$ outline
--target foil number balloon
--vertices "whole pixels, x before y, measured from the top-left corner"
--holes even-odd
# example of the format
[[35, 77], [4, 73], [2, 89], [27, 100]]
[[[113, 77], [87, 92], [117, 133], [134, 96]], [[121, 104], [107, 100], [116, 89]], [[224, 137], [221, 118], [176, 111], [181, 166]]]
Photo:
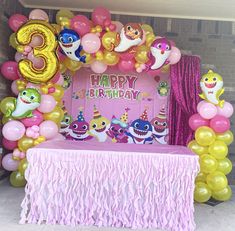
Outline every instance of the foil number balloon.
[[43, 43], [39, 46], [35, 47], [33, 51], [35, 57], [42, 58], [44, 61], [44, 66], [40, 69], [35, 68], [30, 60], [24, 59], [19, 62], [19, 69], [22, 76], [27, 80], [34, 83], [44, 83], [50, 80], [56, 73], [59, 67], [59, 63], [55, 51], [57, 47], [57, 43], [53, 27], [46, 22], [39, 20], [31, 20], [19, 29], [16, 35], [19, 44], [25, 46], [29, 45], [34, 35], [40, 35], [43, 39]]

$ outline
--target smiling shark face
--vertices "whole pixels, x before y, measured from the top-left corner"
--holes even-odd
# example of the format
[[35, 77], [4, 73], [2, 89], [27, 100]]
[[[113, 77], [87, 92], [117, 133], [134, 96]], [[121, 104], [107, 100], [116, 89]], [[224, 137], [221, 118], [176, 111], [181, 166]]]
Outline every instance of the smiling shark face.
[[145, 139], [151, 137], [152, 133], [152, 126], [149, 121], [145, 121], [141, 119], [137, 119], [133, 121], [129, 129], [130, 134], [134, 137], [137, 138], [141, 139]]
[[68, 132], [70, 124], [72, 123], [72, 117], [70, 115], [66, 114], [64, 114], [63, 121], [62, 119], [61, 124], [60, 133], [65, 134]]
[[65, 53], [70, 50], [73, 51], [77, 50], [79, 47], [81, 43], [80, 36], [74, 31], [69, 29], [65, 29], [61, 31], [58, 37], [59, 43], [61, 47], [64, 51]]

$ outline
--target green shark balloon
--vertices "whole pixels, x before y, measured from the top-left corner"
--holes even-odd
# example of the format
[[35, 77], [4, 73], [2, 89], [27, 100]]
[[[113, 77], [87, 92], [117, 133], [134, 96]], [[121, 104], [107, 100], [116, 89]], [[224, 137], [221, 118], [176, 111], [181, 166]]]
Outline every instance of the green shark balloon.
[[12, 117], [20, 119], [22, 118], [31, 117], [33, 116], [32, 111], [38, 107], [40, 106], [41, 99], [41, 95], [40, 94], [36, 89], [32, 88], [27, 88], [19, 93], [17, 100], [16, 107], [12, 114]]

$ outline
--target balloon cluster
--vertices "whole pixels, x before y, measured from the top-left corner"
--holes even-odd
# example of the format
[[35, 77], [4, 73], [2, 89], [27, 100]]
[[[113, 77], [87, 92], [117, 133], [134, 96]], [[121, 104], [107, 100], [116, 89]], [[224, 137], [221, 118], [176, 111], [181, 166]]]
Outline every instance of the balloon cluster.
[[[194, 196], [195, 201], [202, 203], [208, 201], [211, 197], [220, 201], [225, 201], [231, 199], [232, 192], [227, 180], [226, 175], [230, 173], [232, 169], [232, 162], [227, 158], [228, 152], [228, 147], [233, 141], [233, 135], [230, 130], [230, 124], [229, 117], [231, 117], [233, 113], [233, 106], [228, 102], [220, 101], [218, 97], [218, 92], [222, 92], [221, 90], [223, 85], [221, 84], [220, 88], [212, 89], [220, 84], [218, 82], [222, 81], [222, 77], [218, 78], [219, 75], [210, 71], [202, 77], [201, 84], [202, 91], [204, 95], [204, 100], [197, 105], [197, 114], [192, 115], [189, 120], [189, 125], [195, 132], [195, 140], [192, 140], [188, 145], [189, 148], [200, 157], [200, 173], [197, 175]], [[204, 81], [206, 86], [210, 89], [210, 97], [206, 97], [208, 92], [202, 85]], [[213, 93], [215, 97], [215, 101], [217, 96], [217, 102], [213, 101]], [[211, 77], [214, 82], [209, 82]]]

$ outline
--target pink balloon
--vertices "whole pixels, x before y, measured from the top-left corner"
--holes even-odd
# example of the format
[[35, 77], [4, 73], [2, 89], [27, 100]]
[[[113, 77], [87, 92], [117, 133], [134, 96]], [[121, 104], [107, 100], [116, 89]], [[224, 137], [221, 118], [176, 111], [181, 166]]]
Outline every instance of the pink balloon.
[[40, 9], [35, 9], [31, 11], [29, 15], [29, 19], [33, 19], [40, 20], [49, 21], [49, 18], [46, 12]]
[[14, 95], [18, 95], [19, 93], [16, 82], [18, 80], [14, 80], [11, 85], [11, 89], [14, 94]]
[[161, 69], [153, 70], [149, 69], [151, 70], [148, 70], [147, 74], [152, 77], [155, 77], [161, 73]]
[[227, 118], [231, 117], [234, 111], [233, 107], [229, 102], [225, 102], [223, 107], [222, 108], [218, 106], [217, 107], [218, 112], [217, 115], [219, 115], [223, 116]]
[[207, 102], [204, 100], [203, 100], [199, 102], [197, 106], [197, 111], [199, 114], [200, 107], [205, 103]]
[[56, 141], [65, 140], [65, 137], [61, 134], [60, 133], [57, 135], [52, 139], [50, 140]]
[[17, 146], [17, 141], [11, 141], [3, 137], [2, 142], [3, 147], [7, 149], [8, 150], [14, 150]]
[[59, 85], [63, 85], [64, 81], [64, 77], [63, 76], [59, 71], [53, 78], [51, 81], [51, 82]]
[[17, 63], [21, 60], [26, 58], [26, 56], [24, 54], [17, 52], [15, 54], [15, 60]]
[[115, 31], [118, 32], [122, 31], [120, 30], [125, 26], [119, 21], [112, 21], [112, 22], [116, 27]]
[[199, 107], [199, 111], [198, 111], [201, 117], [205, 119], [211, 119], [216, 116], [217, 112], [217, 109], [215, 105], [211, 103], [206, 102]]
[[33, 62], [33, 66], [38, 69], [39, 69], [43, 68], [44, 64], [44, 60], [42, 58], [38, 58], [34, 56], [33, 51], [32, 51], [28, 54], [27, 59], [28, 59]]
[[216, 115], [215, 117], [211, 119], [210, 123], [210, 127], [217, 133], [223, 133], [230, 129], [230, 123], [229, 119], [225, 117], [220, 115]]
[[43, 117], [42, 113], [37, 110], [35, 110], [32, 112], [33, 116], [32, 117], [26, 118], [21, 119], [21, 121], [25, 126], [26, 127], [32, 127], [33, 125], [37, 125], [37, 126], [43, 121]]
[[171, 49], [171, 52], [169, 58], [168, 56], [168, 61], [169, 61], [171, 65], [178, 63], [181, 58], [181, 54], [180, 50], [176, 47], [173, 46]]
[[14, 32], [18, 30], [20, 27], [21, 26], [28, 21], [27, 17], [23, 15], [19, 14], [15, 14], [11, 16], [8, 21], [9, 26]]
[[30, 41], [29, 46], [34, 47], [41, 46], [43, 43], [43, 38], [39, 35], [34, 35], [31, 42]]
[[128, 72], [133, 70], [135, 65], [135, 63], [134, 59], [130, 59], [132, 60], [120, 60], [118, 64], [119, 70], [123, 72]]
[[92, 13], [92, 20], [95, 25], [99, 25], [104, 26], [105, 21], [107, 20], [111, 20], [111, 15], [109, 11], [105, 8], [101, 7], [98, 7], [94, 9]]
[[3, 126], [2, 133], [4, 137], [5, 138], [11, 141], [16, 141], [22, 138], [25, 133], [25, 128], [24, 124], [20, 122], [15, 120], [12, 120], [8, 122]]
[[56, 105], [56, 101], [53, 96], [49, 95], [41, 95], [41, 101], [40, 106], [36, 109], [39, 111], [43, 113], [50, 113], [54, 109]]
[[58, 133], [58, 127], [55, 122], [54, 122], [50, 120], [45, 120], [47, 121], [42, 122], [39, 127], [40, 129], [40, 135], [43, 136], [47, 139], [51, 139], [55, 137]]
[[196, 114], [192, 115], [189, 119], [189, 125], [191, 129], [195, 131], [198, 128], [202, 126], [209, 126], [209, 121], [203, 118], [198, 114]]
[[124, 60], [130, 60], [134, 58], [134, 53], [124, 52], [120, 53], [119, 54], [121, 59]]
[[83, 46], [83, 50], [88, 53], [93, 53], [97, 52], [100, 48], [101, 44], [100, 38], [95, 34], [91, 33], [89, 33], [87, 34], [82, 37], [81, 44]]
[[2, 160], [2, 165], [5, 170], [10, 171], [16, 171], [18, 167], [19, 163], [19, 161], [13, 160], [13, 157], [12, 153], [8, 153], [10, 154], [5, 155]]
[[4, 77], [9, 80], [14, 80], [19, 79], [18, 72], [18, 63], [14, 61], [7, 61], [3, 63], [1, 67], [1, 72]]
[[91, 23], [90, 21], [86, 16], [82, 15], [76, 15], [76, 16], [72, 18], [70, 22], [71, 28], [72, 29], [76, 31], [80, 36], [84, 36], [83, 35], [90, 32], [91, 28]]
[[91, 70], [96, 73], [102, 73], [106, 71], [107, 69], [107, 65], [105, 63], [98, 61], [94, 61], [94, 62], [90, 64]]

